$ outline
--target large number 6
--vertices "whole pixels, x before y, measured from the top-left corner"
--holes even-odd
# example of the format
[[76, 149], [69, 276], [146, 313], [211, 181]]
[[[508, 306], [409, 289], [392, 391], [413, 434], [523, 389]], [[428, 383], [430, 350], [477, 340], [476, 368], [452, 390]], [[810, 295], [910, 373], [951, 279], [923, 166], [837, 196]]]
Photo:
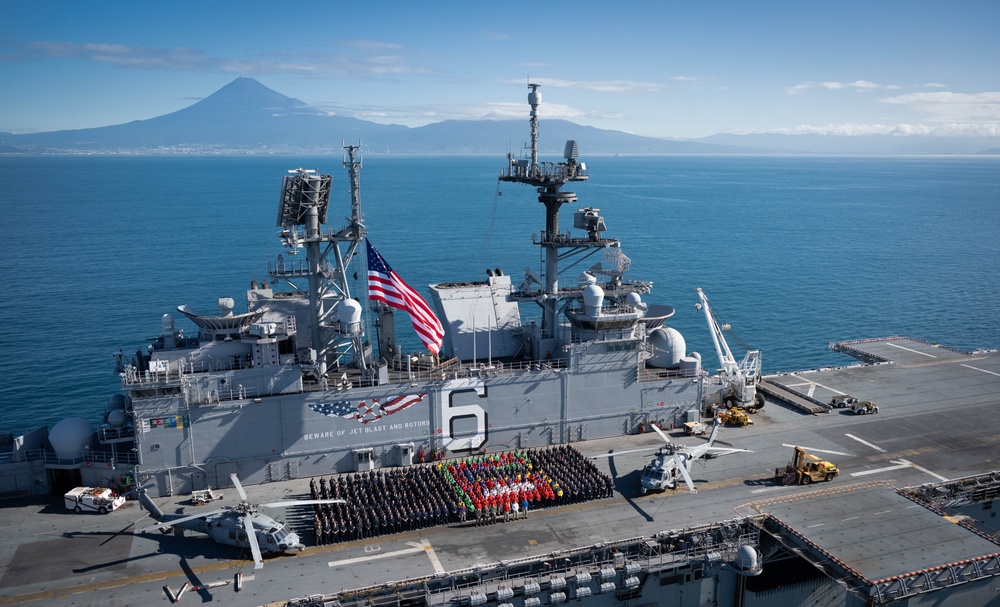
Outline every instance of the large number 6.
[[[442, 413], [441, 426], [444, 430], [442, 441], [443, 448], [449, 451], [473, 451], [480, 448], [486, 441], [488, 436], [487, 412], [480, 404], [459, 405], [453, 405], [456, 395], [468, 393], [474, 393], [480, 398], [487, 398], [487, 388], [480, 379], [462, 379], [448, 381], [441, 391]], [[475, 433], [470, 436], [456, 436], [456, 420], [475, 418]]]

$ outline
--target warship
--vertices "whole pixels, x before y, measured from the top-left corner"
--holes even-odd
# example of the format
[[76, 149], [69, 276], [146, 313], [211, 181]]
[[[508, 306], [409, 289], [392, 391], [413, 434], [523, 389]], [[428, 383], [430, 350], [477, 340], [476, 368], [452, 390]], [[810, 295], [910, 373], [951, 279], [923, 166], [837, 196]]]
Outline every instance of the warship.
[[[346, 147], [352, 206], [346, 227], [326, 227], [331, 176], [295, 169], [282, 182], [277, 224], [282, 245], [306, 258], [279, 256], [268, 268], [270, 284], [250, 284], [245, 313], [224, 297], [214, 317], [177, 307], [198, 329], [189, 336], [165, 313], [159, 336], [130, 356], [118, 354], [122, 392], [112, 396], [99, 428], [76, 418], [5, 441], [0, 470], [3, 496], [22, 500], [0, 510], [0, 605], [128, 605], [193, 601], [339, 607], [540, 607], [576, 603], [582, 607], [698, 605], [992, 605], [1000, 591], [1000, 546], [992, 501], [1000, 494], [999, 352], [964, 352], [917, 339], [893, 337], [830, 344], [862, 363], [762, 377], [759, 351], [736, 363], [700, 290], [698, 294], [723, 369], [710, 374], [667, 321], [674, 309], [644, 301], [652, 285], [627, 279], [628, 260], [594, 206], [575, 210], [572, 232], [559, 227], [559, 209], [577, 198], [562, 187], [589, 178], [572, 141], [558, 164], [538, 160], [538, 86], [529, 85], [531, 139], [525, 159], [509, 155], [499, 180], [536, 187], [545, 212], [545, 229], [533, 237], [545, 263], [517, 284], [499, 268], [479, 280], [431, 285], [431, 304], [386, 295], [370, 300], [375, 338], [370, 338], [361, 294], [351, 293], [348, 280], [365, 249], [370, 280], [388, 280], [397, 295], [411, 291], [368, 241], [361, 210], [359, 149]], [[613, 480], [615, 496], [534, 511], [530, 518], [484, 527], [456, 523], [262, 557], [203, 538], [131, 533], [151, 521], [133, 502], [106, 514], [72, 514], [44, 496], [63, 484], [143, 486], [155, 516], [200, 522], [197, 495], [218, 498], [218, 510], [201, 514], [251, 511], [241, 481], [261, 504], [308, 501], [310, 477], [337, 476], [571, 443]], [[682, 432], [732, 407], [754, 412], [755, 424], [724, 430], [742, 453], [686, 467], [689, 491], [644, 494], [640, 477], [650, 450], [663, 449], [660, 427], [682, 453], [702, 453], [705, 439]], [[819, 484], [783, 484], [775, 471], [803, 449], [836, 462], [840, 475]], [[429, 352], [404, 354], [396, 338], [393, 309], [408, 312]], [[290, 508], [284, 517], [299, 537], [310, 538], [313, 510]], [[878, 405], [878, 416], [839, 406], [850, 400]], [[576, 268], [573, 280], [560, 284], [560, 272]]]
[[[176, 312], [195, 326], [185, 331], [171, 312], [162, 315], [158, 337], [131, 353], [117, 352], [122, 391], [111, 396], [99, 429], [78, 418], [59, 422], [48, 435], [57, 461], [78, 460], [82, 484], [97, 484], [109, 468], [128, 470], [161, 497], [229, 486], [234, 473], [247, 485], [334, 473], [355, 472], [493, 450], [518, 449], [630, 434], [654, 422], [669, 428], [700, 416], [707, 396], [718, 392], [719, 377], [704, 371], [699, 354], [687, 352], [683, 335], [665, 323], [675, 312], [671, 306], [644, 302], [652, 284], [627, 279], [629, 261], [617, 239], [605, 237], [605, 220], [594, 206], [574, 210], [572, 231], [560, 225], [560, 210], [578, 199], [563, 186], [589, 179], [575, 142], [567, 142], [562, 162], [544, 162], [538, 156], [538, 85], [529, 86], [531, 140], [523, 159], [510, 154], [499, 180], [537, 188], [546, 223], [533, 241], [542, 251], [545, 266], [516, 282], [500, 268], [488, 270], [483, 279], [430, 285], [433, 312], [415, 289], [394, 303], [376, 284], [375, 260], [387, 279], [403, 281], [367, 240], [360, 193], [361, 149], [347, 145], [344, 164], [350, 180], [350, 208], [347, 226], [328, 226], [332, 176], [304, 169], [293, 170], [282, 180], [276, 224], [284, 251], [268, 264], [268, 281], [250, 283], [243, 312], [232, 297], [219, 297], [219, 313], [207, 316], [184, 304]], [[435, 335], [420, 334], [428, 351], [405, 353], [396, 338], [396, 312], [419, 318], [411, 302], [416, 301]], [[368, 273], [369, 293], [351, 293], [352, 275]], [[37, 450], [47, 443], [42, 430], [23, 439]]]

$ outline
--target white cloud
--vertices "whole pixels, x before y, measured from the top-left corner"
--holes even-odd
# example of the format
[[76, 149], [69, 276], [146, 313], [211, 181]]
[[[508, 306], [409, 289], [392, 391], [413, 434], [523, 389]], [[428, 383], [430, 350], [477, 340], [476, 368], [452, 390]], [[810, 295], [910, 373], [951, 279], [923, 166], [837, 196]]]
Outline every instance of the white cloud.
[[[576, 81], [546, 78], [530, 78], [532, 83], [559, 88], [571, 88], [588, 90], [597, 92], [612, 93], [643, 92], [653, 92], [663, 89], [665, 85], [657, 83], [620, 80], [596, 81]], [[519, 81], [508, 81], [512, 83], [523, 83]]]
[[211, 55], [200, 49], [189, 47], [156, 48], [115, 44], [82, 43], [51, 41], [37, 41], [8, 52], [6, 56], [15, 60], [79, 59], [126, 68], [149, 70], [215, 72], [242, 75], [289, 74], [311, 76], [332, 75], [361, 78], [381, 75], [428, 74], [432, 72], [428, 67], [412, 64], [405, 57], [385, 52], [402, 49], [399, 44], [359, 40], [346, 42], [344, 46], [355, 51], [357, 55], [294, 56], [286, 60], [272, 53], [267, 58], [233, 59]]
[[940, 125], [910, 124], [872, 124], [850, 123], [819, 125], [799, 125], [795, 127], [750, 131], [741, 131], [741, 134], [771, 134], [800, 135], [805, 134], [839, 136], [864, 136], [873, 135], [912, 136], [916, 135], [927, 136], [995, 137], [1000, 135], [1000, 121], [990, 124], [951, 123]]
[[973, 94], [946, 92], [924, 92], [899, 95], [881, 99], [881, 102], [907, 106], [915, 111], [927, 114], [930, 120], [937, 122], [955, 123], [1000, 122], [1000, 92], [985, 92]]
[[898, 85], [880, 85], [876, 83], [864, 80], [855, 80], [857, 81], [847, 83], [834, 81], [818, 82], [810, 81], [794, 85], [785, 89], [790, 94], [796, 94], [809, 89], [818, 88], [824, 88], [828, 90], [853, 89], [859, 91], [868, 91], [883, 88], [898, 88]]

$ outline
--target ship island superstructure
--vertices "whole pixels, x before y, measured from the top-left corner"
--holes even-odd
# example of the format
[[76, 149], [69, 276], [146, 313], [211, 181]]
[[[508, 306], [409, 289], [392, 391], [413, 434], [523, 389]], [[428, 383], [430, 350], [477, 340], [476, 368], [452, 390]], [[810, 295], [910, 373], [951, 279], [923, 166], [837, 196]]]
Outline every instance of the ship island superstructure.
[[567, 142], [561, 162], [541, 162], [538, 150], [539, 85], [529, 85], [531, 139], [523, 159], [510, 154], [499, 181], [536, 187], [545, 211], [545, 229], [533, 238], [544, 254], [544, 268], [529, 270], [517, 286], [500, 268], [488, 271], [485, 280], [431, 284], [431, 303], [446, 331], [441, 353], [404, 353], [396, 338], [394, 311], [380, 302], [371, 302], [372, 322], [365, 321], [366, 294], [351, 292], [351, 278], [364, 273], [362, 248], [367, 232], [361, 207], [359, 146], [346, 146], [344, 163], [350, 182], [350, 212], [345, 227], [327, 225], [332, 176], [295, 168], [283, 179], [276, 224], [284, 250], [268, 267], [268, 282], [252, 282], [246, 293], [246, 310], [239, 313], [233, 297], [219, 297], [217, 314], [204, 314], [185, 304], [176, 310], [197, 328], [196, 335], [179, 328], [173, 314], [162, 314], [160, 336], [131, 354], [117, 353], [123, 392], [112, 396], [93, 445], [80, 419], [66, 429], [52, 428], [61, 451], [48, 463], [78, 469], [86, 476], [124, 468], [153, 486], [150, 493], [167, 495], [227, 486], [233, 472], [246, 484], [411, 464], [448, 456], [523, 448], [630, 434], [647, 424], [678, 425], [700, 415], [710, 376], [703, 372], [698, 353], [687, 354], [683, 336], [664, 322], [675, 313], [671, 306], [645, 303], [652, 283], [626, 279], [629, 263], [618, 240], [604, 236], [606, 224], [597, 207], [578, 208], [573, 215], [574, 233], [560, 227], [560, 209], [578, 198], [563, 186], [589, 178], [574, 141]]

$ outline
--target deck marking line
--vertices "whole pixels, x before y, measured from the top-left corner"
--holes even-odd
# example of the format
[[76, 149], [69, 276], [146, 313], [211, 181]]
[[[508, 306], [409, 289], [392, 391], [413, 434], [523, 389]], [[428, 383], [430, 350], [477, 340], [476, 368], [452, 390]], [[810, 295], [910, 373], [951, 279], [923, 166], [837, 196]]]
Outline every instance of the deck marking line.
[[901, 349], [909, 352], [918, 354], [926, 356], [932, 358], [937, 358], [936, 356], [916, 350], [908, 348], [895, 344], [888, 342], [883, 342], [887, 345]]
[[[852, 454], [848, 453], [829, 450], [817, 449], [812, 448], [808, 447], [801, 447], [809, 452], [814, 453], [823, 453], [842, 456], [847, 457], [856, 457]], [[793, 448], [800, 445], [787, 444], [783, 444], [784, 447]]]
[[[949, 479], [941, 475], [935, 473], [927, 469], [917, 465], [907, 462], [915, 469], [936, 478], [941, 481], [948, 481]], [[901, 461], [906, 461], [905, 459]]]
[[328, 562], [328, 567], [334, 567], [342, 565], [346, 565], [375, 560], [396, 556], [408, 555], [425, 551], [425, 545], [414, 542], [406, 542], [411, 548], [359, 557], [337, 561]]
[[887, 451], [875, 445], [857, 437], [851, 434], [845, 434], [845, 436], [861, 443], [881, 453], [886, 453]]
[[912, 467], [912, 464], [904, 460], [891, 460], [889, 461], [897, 464], [897, 465], [876, 469], [851, 473], [852, 477], [862, 476], [884, 472]]
[[1000, 373], [998, 373], [991, 371], [975, 367], [965, 364], [961, 364], [961, 366], [967, 368], [978, 371], [986, 373], [997, 376], [1000, 376]]
[[807, 526], [808, 528], [812, 528], [825, 526], [825, 523], [820, 523], [816, 524]]
[[780, 486], [776, 486], [768, 487], [757, 489], [752, 490], [750, 494], [757, 494], [771, 492], [781, 490], [791, 489], [791, 486], [786, 486], [782, 485]]
[[421, 539], [424, 545], [423, 547], [427, 554], [436, 573], [443, 573], [446, 572], [430, 543], [427, 539]]

